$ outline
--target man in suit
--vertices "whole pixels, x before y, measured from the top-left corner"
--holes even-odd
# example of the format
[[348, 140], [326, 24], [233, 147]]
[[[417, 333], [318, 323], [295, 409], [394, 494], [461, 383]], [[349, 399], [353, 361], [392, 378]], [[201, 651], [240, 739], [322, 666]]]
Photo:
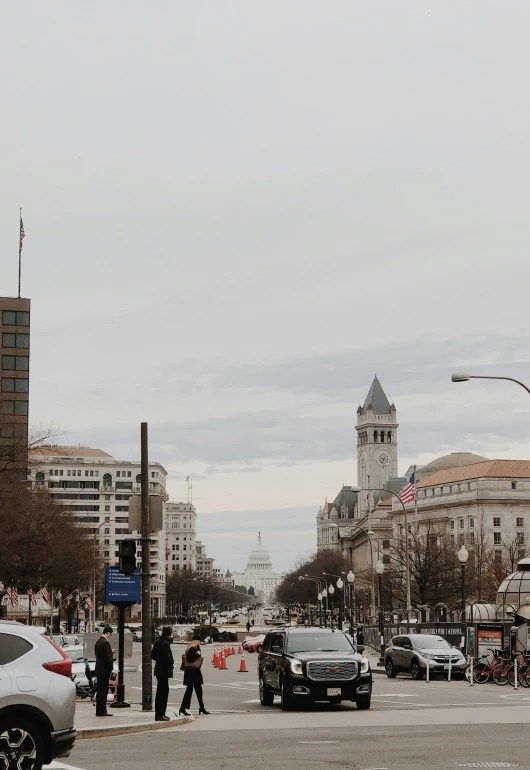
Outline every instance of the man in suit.
[[96, 717], [110, 717], [114, 715], [107, 712], [107, 698], [109, 690], [109, 682], [110, 676], [113, 670], [113, 651], [109, 641], [113, 633], [111, 626], [106, 626], [103, 630], [103, 634], [98, 640], [95, 645], [95, 653], [96, 661], [95, 672], [97, 679], [96, 712]]
[[172, 627], [163, 627], [161, 636], [154, 641], [151, 656], [155, 663], [155, 667], [154, 674], [157, 679], [157, 688], [155, 700], [155, 721], [170, 721], [165, 713], [167, 706], [169, 691], [169, 678], [173, 677], [174, 660], [171, 649], [170, 642], [172, 634]]

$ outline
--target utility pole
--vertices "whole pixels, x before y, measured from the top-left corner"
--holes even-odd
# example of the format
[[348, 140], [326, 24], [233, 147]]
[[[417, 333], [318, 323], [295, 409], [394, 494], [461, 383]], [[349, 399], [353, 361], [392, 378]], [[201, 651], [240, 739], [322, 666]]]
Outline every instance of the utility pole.
[[152, 700], [151, 621], [150, 553], [150, 528], [149, 495], [148, 458], [148, 428], [147, 423], [141, 423], [141, 532], [142, 554], [142, 577], [141, 584], [142, 606], [142, 711], [152, 711], [153, 707]]

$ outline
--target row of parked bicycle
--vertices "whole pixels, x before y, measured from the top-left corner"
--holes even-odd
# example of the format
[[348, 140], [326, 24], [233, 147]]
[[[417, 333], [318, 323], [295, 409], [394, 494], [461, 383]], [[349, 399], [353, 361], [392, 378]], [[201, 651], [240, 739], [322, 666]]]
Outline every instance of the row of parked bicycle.
[[515, 686], [515, 682], [524, 687], [530, 687], [530, 651], [526, 651], [518, 655], [516, 661], [506, 656], [503, 650], [495, 649], [488, 649], [492, 654], [491, 658], [484, 656], [477, 661], [473, 667], [473, 678], [474, 682], [481, 684], [491, 681], [500, 686], [508, 684]]

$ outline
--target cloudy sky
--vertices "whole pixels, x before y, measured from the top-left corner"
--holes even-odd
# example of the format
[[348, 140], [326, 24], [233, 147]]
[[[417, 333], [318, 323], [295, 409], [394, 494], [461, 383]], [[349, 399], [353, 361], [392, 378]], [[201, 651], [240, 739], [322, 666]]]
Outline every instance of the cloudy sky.
[[62, 443], [95, 445], [122, 459], [139, 458], [139, 421], [150, 422], [150, 456], [168, 468], [171, 498], [186, 497], [185, 476], [192, 475], [202, 539], [220, 567], [241, 568], [260, 528], [279, 570], [315, 547], [315, 510], [344, 483], [356, 483], [355, 417], [376, 372], [398, 410], [400, 469], [458, 449], [504, 458], [528, 457], [530, 402], [523, 390], [504, 382], [450, 384], [451, 370], [530, 378], [528, 343], [530, 108], [528, 97], [530, 5], [526, 0], [409, 0], [268, 0], [171, 0], [79, 3], [31, 0], [2, 7], [0, 65], [3, 77], [0, 141], [0, 294], [16, 294], [19, 205], [25, 222], [23, 295], [33, 298], [31, 422], [60, 426]]

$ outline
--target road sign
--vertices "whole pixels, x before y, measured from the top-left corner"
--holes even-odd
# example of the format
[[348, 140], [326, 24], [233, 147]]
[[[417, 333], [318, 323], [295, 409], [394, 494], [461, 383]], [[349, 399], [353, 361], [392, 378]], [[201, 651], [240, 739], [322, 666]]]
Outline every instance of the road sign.
[[105, 593], [105, 603], [126, 602], [139, 604], [141, 599], [141, 578], [139, 569], [133, 574], [127, 575], [123, 574], [116, 568], [107, 567], [106, 570]]

